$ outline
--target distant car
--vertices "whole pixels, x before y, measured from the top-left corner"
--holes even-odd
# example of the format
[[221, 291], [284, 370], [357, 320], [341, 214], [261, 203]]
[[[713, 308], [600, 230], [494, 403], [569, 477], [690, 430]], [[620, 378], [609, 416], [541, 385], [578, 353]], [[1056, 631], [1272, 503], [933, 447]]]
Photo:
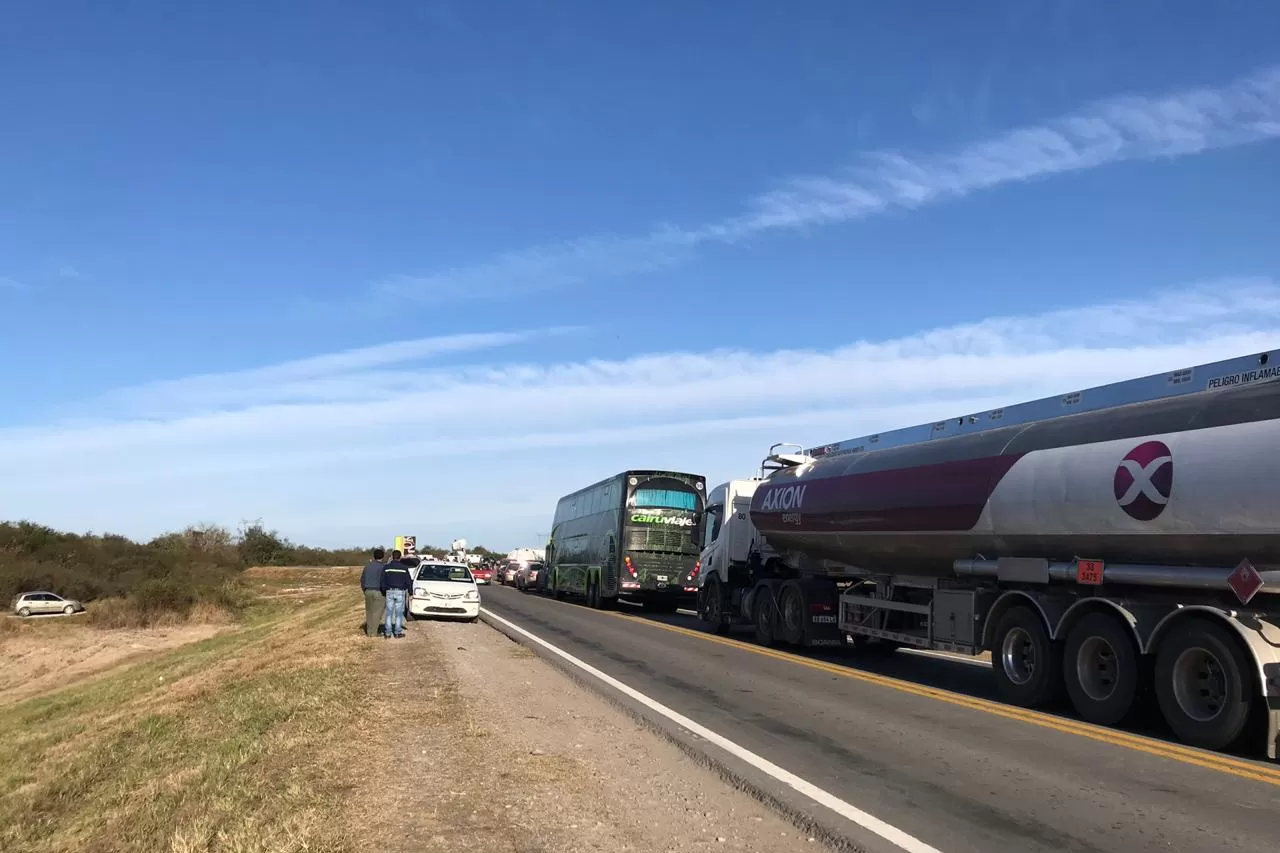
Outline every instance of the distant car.
[[18, 595], [12, 600], [11, 610], [19, 616], [24, 617], [39, 614], [62, 613], [66, 615], [71, 615], [77, 612], [82, 612], [86, 609], [81, 602], [73, 599], [64, 598], [53, 593], [42, 591], [37, 591]]
[[535, 562], [530, 562], [520, 568], [517, 572], [515, 580], [515, 584], [517, 588], [523, 591], [528, 591], [532, 589], [536, 589], [540, 573], [544, 567], [543, 563]]
[[490, 584], [493, 579], [493, 571], [490, 567], [477, 567], [472, 569], [472, 574], [477, 584]]
[[517, 563], [512, 562], [507, 564], [503, 570], [503, 578], [502, 582], [507, 585], [511, 585], [514, 584], [519, 567]]
[[430, 617], [461, 618], [474, 623], [478, 618], [481, 598], [476, 582], [469, 567], [465, 564], [441, 561], [423, 561], [417, 568], [409, 601], [409, 613], [416, 618]]

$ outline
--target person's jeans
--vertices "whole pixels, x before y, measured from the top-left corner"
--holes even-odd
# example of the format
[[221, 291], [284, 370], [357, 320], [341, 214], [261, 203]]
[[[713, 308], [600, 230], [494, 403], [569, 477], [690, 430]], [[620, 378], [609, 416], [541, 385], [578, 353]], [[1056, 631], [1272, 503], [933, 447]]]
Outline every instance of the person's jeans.
[[406, 603], [406, 591], [402, 589], [389, 589], [386, 593], [386, 603], [384, 629], [388, 636], [400, 636], [403, 632], [405, 607]]

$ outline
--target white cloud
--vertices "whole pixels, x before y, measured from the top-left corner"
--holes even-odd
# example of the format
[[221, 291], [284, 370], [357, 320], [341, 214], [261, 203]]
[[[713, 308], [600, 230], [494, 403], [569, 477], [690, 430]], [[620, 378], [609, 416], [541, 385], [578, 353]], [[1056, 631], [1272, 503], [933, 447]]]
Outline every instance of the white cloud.
[[108, 399], [116, 403], [163, 414], [183, 409], [220, 410], [252, 404], [331, 399], [346, 394], [353, 401], [382, 400], [401, 389], [400, 383], [418, 374], [387, 371], [372, 373], [370, 369], [411, 363], [440, 356], [510, 346], [581, 331], [579, 327], [564, 326], [542, 329], [492, 333], [466, 333], [389, 342], [262, 367], [155, 382], [114, 392]]
[[406, 361], [451, 348], [455, 351], [529, 340], [530, 332], [500, 333], [386, 345], [251, 370], [121, 390], [109, 400], [115, 417], [107, 421], [101, 408], [84, 413], [99, 421], [0, 431], [0, 517], [27, 517], [73, 529], [109, 529], [140, 536], [201, 519], [229, 523], [258, 515], [300, 540], [336, 543], [415, 532], [425, 540], [461, 536], [496, 547], [531, 541], [544, 529], [557, 495], [615, 470], [650, 465], [697, 471], [714, 481], [753, 471], [767, 445], [784, 440], [813, 445], [1271, 348], [1280, 318], [1280, 284], [1267, 279], [1221, 281], [1132, 300], [937, 329], [893, 340], [863, 340], [828, 349], [691, 351], [640, 354], [624, 360], [584, 359], [543, 365], [521, 361], [409, 366]]
[[749, 200], [743, 212], [718, 221], [686, 226], [667, 225], [639, 236], [601, 235], [511, 252], [489, 262], [391, 278], [377, 285], [382, 294], [431, 301], [477, 298], [502, 298], [662, 268], [687, 260], [705, 243], [732, 243], [758, 234], [846, 222], [901, 208], [911, 208], [958, 198], [981, 190], [1130, 161], [1178, 157], [1280, 137], [1280, 65], [1235, 80], [1224, 86], [1193, 88], [1155, 97], [1123, 96], [1093, 104], [1077, 112], [1040, 124], [1018, 128], [952, 152], [933, 155], [910, 155], [895, 151], [872, 152], [838, 174], [799, 176]]
[[0, 276], [0, 290], [11, 290], [15, 291], [25, 289], [25, 285], [21, 282], [15, 279], [3, 276]]

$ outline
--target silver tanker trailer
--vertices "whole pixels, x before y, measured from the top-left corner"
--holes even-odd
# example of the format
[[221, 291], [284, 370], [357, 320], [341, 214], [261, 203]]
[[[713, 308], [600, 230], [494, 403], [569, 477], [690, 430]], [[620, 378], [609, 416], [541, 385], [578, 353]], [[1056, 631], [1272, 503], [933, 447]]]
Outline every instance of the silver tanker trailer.
[[698, 597], [699, 617], [718, 633], [735, 624], [754, 625], [757, 642], [890, 649], [907, 646], [977, 655], [989, 650], [999, 693], [1010, 704], [1041, 708], [1067, 695], [1082, 719], [1102, 725], [1121, 724], [1139, 712], [1149, 689], [1170, 729], [1184, 742], [1209, 749], [1229, 748], [1265, 728], [1266, 753], [1275, 759], [1280, 735], [1280, 358], [1263, 353], [813, 448], [774, 445], [756, 477], [724, 483], [710, 492], [695, 535], [702, 550]]

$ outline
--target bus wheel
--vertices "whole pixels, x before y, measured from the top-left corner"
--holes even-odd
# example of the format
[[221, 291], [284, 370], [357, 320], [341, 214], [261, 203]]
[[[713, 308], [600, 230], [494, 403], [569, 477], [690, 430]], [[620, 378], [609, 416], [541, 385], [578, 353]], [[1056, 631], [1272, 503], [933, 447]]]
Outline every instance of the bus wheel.
[[1063, 682], [1061, 674], [1062, 656], [1060, 649], [1056, 648], [1038, 614], [1027, 606], [1013, 606], [1001, 619], [994, 633], [993, 654], [993, 671], [999, 692], [1004, 701], [1017, 706], [1032, 708], [1048, 706], [1059, 697]]
[[708, 578], [700, 591], [699, 612], [701, 619], [713, 633], [722, 635], [728, 633], [730, 621], [725, 612], [724, 594], [718, 577], [713, 576]]
[[1191, 619], [1173, 627], [1171, 633], [1161, 644], [1157, 654], [1155, 672], [1155, 690], [1161, 713], [1180, 740], [1193, 746], [1213, 750], [1226, 748], [1236, 741], [1246, 727], [1252, 702], [1253, 681], [1249, 662], [1226, 626], [1202, 619]]
[[755, 638], [757, 643], [763, 646], [772, 646], [775, 639], [774, 611], [775, 607], [771, 590], [765, 586], [756, 590], [754, 605]]
[[588, 580], [586, 598], [587, 606], [593, 609], [599, 609], [600, 604], [599, 602], [598, 587], [594, 580]]
[[1128, 628], [1113, 617], [1102, 613], [1085, 614], [1071, 629], [1066, 639], [1064, 658], [1065, 685], [1073, 706], [1083, 719], [1096, 724], [1110, 726], [1122, 723], [1135, 708], [1141, 671], [1137, 647]]

